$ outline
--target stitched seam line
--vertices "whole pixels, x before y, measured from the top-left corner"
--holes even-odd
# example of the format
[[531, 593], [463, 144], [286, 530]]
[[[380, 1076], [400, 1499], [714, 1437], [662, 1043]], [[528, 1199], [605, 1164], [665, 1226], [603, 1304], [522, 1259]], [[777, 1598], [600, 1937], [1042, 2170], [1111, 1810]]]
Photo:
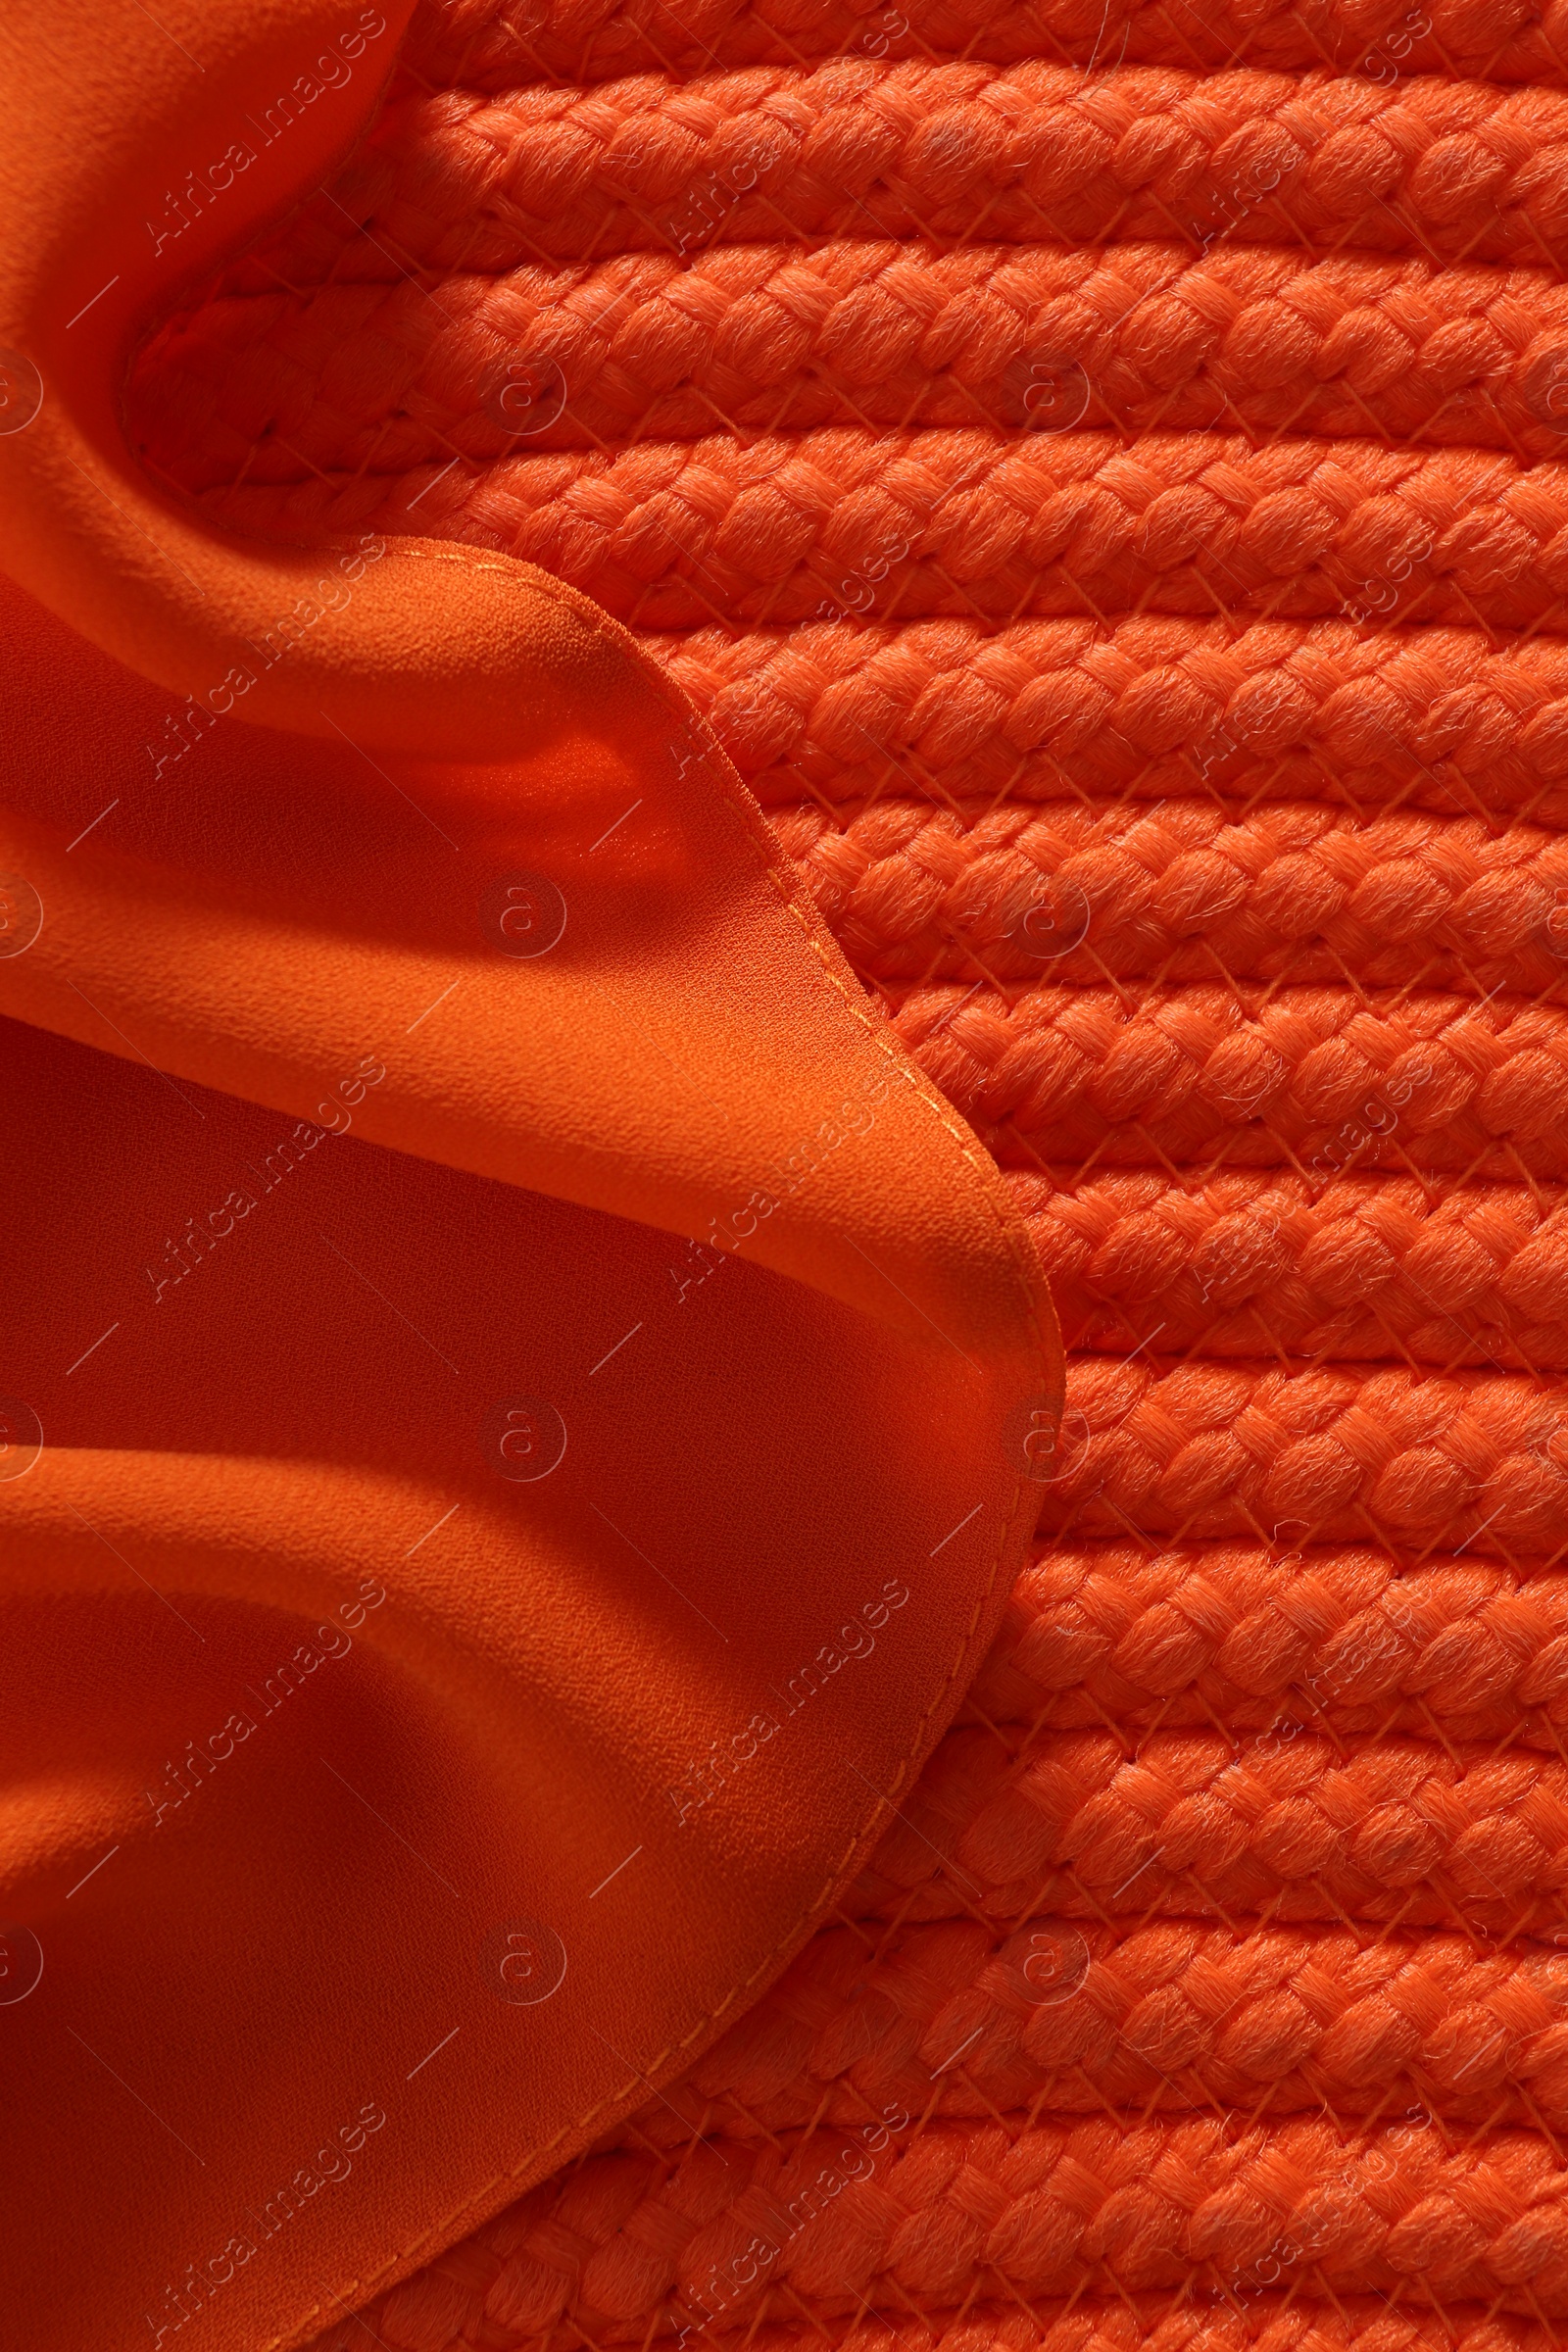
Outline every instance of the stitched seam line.
[[[867, 1849], [922, 1754], [928, 1727], [957, 1684], [1012, 1545], [1029, 1491], [1022, 1470], [1016, 1474], [1001, 1539], [952, 1665], [920, 1718], [889, 1792], [880, 1795], [802, 1915], [756, 1968], [626, 2083], [594, 2102], [544, 2143], [498, 2173], [439, 2221], [392, 2256], [368, 2279], [344, 2282], [343, 2299], [368, 2300], [390, 2275], [436, 2238], [449, 2245], [467, 2216], [486, 2204], [497, 2187], [518, 2179], [594, 2120], [652, 2085], [671, 2058], [677, 2058], [799, 1947], [838, 1891], [858, 1854]], [[785, 882], [782, 852], [759, 811], [755, 817], [739, 797], [739, 775], [673, 681], [662, 676], [630, 637], [587, 599], [541, 572], [525, 582], [551, 594], [631, 662], [677, 717], [696, 716], [712, 751], [708, 755], [725, 806], [761, 853], [772, 884], [812, 944], [824, 987], [835, 991], [908, 1083], [892, 1039], [877, 1030], [827, 958], [814, 927], [794, 896], [805, 887], [793, 874]], [[1029, 1272], [1023, 1249], [1028, 1235], [993, 1170], [982, 1191], [992, 1217], [1006, 1244], [1045, 1386], [1055, 1386], [1055, 1348], [1041, 1327], [1038, 1306], [1044, 1277]], [[975, 1139], [959, 1134], [950, 1110], [911, 1060], [914, 1089], [957, 1147], [961, 1159], [981, 1175]], [[396, 552], [411, 559], [458, 564], [468, 569], [525, 575], [532, 567], [393, 541]], [[304, 2333], [327, 2307], [320, 2301], [261, 2348], [272, 2352], [306, 2341]]]

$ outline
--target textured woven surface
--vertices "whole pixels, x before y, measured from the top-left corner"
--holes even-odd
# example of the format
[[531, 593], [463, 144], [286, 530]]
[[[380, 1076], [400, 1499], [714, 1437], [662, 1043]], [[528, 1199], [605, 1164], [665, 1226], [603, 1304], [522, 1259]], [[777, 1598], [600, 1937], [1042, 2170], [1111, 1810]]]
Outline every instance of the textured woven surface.
[[1014, 1187], [1048, 1269], [1068, 1344], [1097, 1353], [1144, 1344], [1179, 1356], [1199, 1348], [1208, 1357], [1250, 1356], [1277, 1348], [1290, 1357], [1360, 1360], [1401, 1355], [1412, 1364], [1484, 1366], [1531, 1373], [1568, 1370], [1568, 1285], [1563, 1262], [1568, 1230], [1561, 1187], [1466, 1182], [1445, 1194], [1416, 1178], [1355, 1174], [1322, 1184], [1293, 1171], [1224, 1173], [1206, 1180], [1140, 1169], [1099, 1173], [1068, 1187], [1065, 1170], [1016, 1178]]
[[1285, 70], [1325, 67], [1382, 74], [1388, 67], [1562, 85], [1568, 55], [1563, 10], [1532, 0], [1438, 0], [1420, 11], [1401, 0], [1218, 0], [1200, 9], [1179, 0], [933, 0], [911, 13], [841, 0], [690, 0], [677, 12], [662, 0], [524, 0], [499, 11], [492, 0], [457, 0], [423, 16], [411, 36], [408, 64], [425, 87], [513, 88], [536, 79], [592, 81], [653, 71], [693, 74], [715, 64], [803, 63], [847, 52], [871, 56], [973, 55], [998, 63], [1043, 58], [1086, 68], [1114, 59], [1213, 69], [1244, 63]]
[[[1500, 836], [1476, 819], [1448, 822], [1401, 813], [1368, 826], [1315, 803], [1277, 805], [1245, 816], [1211, 804], [1111, 813], [931, 808], [931, 802], [885, 799], [860, 811], [778, 813], [780, 830], [811, 878], [821, 910], [861, 971], [885, 984], [933, 979], [1038, 980], [1048, 962], [1054, 983], [1094, 984], [1111, 978], [1341, 983], [1351, 971], [1362, 986], [1545, 995], [1568, 970], [1568, 914], [1557, 920], [1558, 890], [1568, 903], [1568, 850], [1555, 832], [1521, 824]], [[1052, 934], [1038, 912], [1046, 884], [1058, 919]], [[1088, 916], [1081, 941], [1065, 944]]]
[[871, 616], [861, 626], [845, 619], [729, 636], [715, 627], [650, 641], [706, 710], [760, 796], [773, 808], [808, 794], [846, 818], [858, 799], [926, 797], [938, 804], [1066, 801], [1104, 820], [1128, 802], [1204, 801], [1231, 818], [1273, 799], [1308, 799], [1358, 816], [1396, 805], [1481, 818], [1491, 832], [1502, 813], [1559, 825], [1568, 807], [1568, 661], [1559, 642], [1542, 634], [1502, 647], [1486, 631], [1354, 626], [1342, 618], [1305, 627], [1226, 615], [1206, 623], [1110, 615], [1102, 622], [1019, 623], [991, 633], [966, 620], [901, 625]]
[[1394, 1001], [1350, 986], [1280, 989], [1264, 1004], [1216, 980], [1141, 1003], [1111, 989], [1047, 987], [965, 998], [956, 985], [904, 996], [898, 1024], [911, 1049], [1007, 1164], [1095, 1158], [1125, 1162], [1306, 1164], [1323, 1181], [1352, 1163], [1470, 1174], [1560, 1176], [1568, 1166], [1568, 1032], [1554, 1007], [1496, 995], [1489, 1003], [1413, 991]]
[[1568, 12], [1520, 0], [453, 0], [416, 18], [382, 124], [337, 181], [149, 338], [126, 385], [132, 433], [173, 491], [261, 532], [411, 529], [507, 549], [566, 576], [627, 620], [712, 720], [868, 989], [1003, 1164], [1051, 1272], [1072, 1356], [1065, 1422], [1041, 1481], [1040, 1543], [986, 1669], [841, 1917], [699, 2066], [578, 2164], [323, 2341], [402, 2352], [572, 2352], [605, 2344], [970, 2352], [1547, 2352], [1568, 2330]]
[[[1107, 236], [1215, 238], [1246, 211], [1249, 241], [1341, 243], [1549, 268], [1568, 211], [1557, 166], [1568, 134], [1568, 95], [1414, 75], [1386, 87], [1367, 77], [1236, 72], [1211, 79], [1170, 69], [1123, 66], [1087, 92], [1076, 69], [1043, 62], [999, 69], [979, 62], [882, 61], [861, 55], [821, 64], [701, 74], [677, 89], [657, 74], [584, 90], [547, 85], [487, 100], [472, 92], [410, 97], [392, 112], [383, 139], [348, 177], [341, 198], [416, 264], [446, 272], [513, 267], [521, 260], [710, 242], [871, 234], [1090, 244]], [[341, 253], [346, 223], [324, 204], [293, 233], [294, 281]], [[367, 242], [349, 267], [369, 267], [376, 248]]]
[[[773, 242], [697, 250], [688, 263], [657, 251], [556, 271], [534, 265], [448, 281], [436, 307], [404, 281], [335, 280], [298, 322], [283, 293], [243, 306], [233, 338], [213, 355], [200, 332], [179, 338], [142, 381], [150, 447], [192, 488], [221, 481], [248, 457], [252, 481], [287, 482], [372, 466], [381, 473], [444, 463], [453, 448], [494, 459], [507, 443], [496, 420], [474, 416], [466, 386], [499, 345], [519, 336], [558, 364], [574, 387], [570, 407], [538, 436], [543, 444], [588, 448], [620, 437], [694, 439], [712, 430], [715, 410], [751, 432], [835, 423], [1022, 426], [1029, 357], [1039, 348], [1083, 373], [1073, 401], [1094, 423], [1365, 433], [1561, 455], [1561, 434], [1543, 406], [1544, 359], [1568, 324], [1568, 296], [1544, 270], [1485, 270], [1221, 245], [1200, 262], [1168, 243], [1089, 249], [878, 241], [851, 236], [810, 251]], [[175, 445], [158, 419], [192, 413], [186, 368], [201, 370], [201, 442]], [[264, 411], [270, 438], [253, 453], [256, 419]]]
[[220, 512], [238, 526], [298, 532], [409, 529], [408, 514], [554, 570], [627, 621], [654, 626], [800, 618], [869, 604], [895, 564], [904, 613], [995, 618], [1141, 608], [1203, 615], [1228, 603], [1242, 613], [1314, 619], [1365, 602], [1383, 615], [1467, 623], [1485, 602], [1498, 625], [1542, 628], [1568, 615], [1568, 467], [1524, 469], [1498, 452], [1386, 450], [1374, 444], [1281, 439], [1262, 451], [1236, 437], [1157, 434], [1130, 452], [1108, 432], [999, 440], [995, 434], [827, 427], [800, 446], [769, 436], [744, 449], [728, 434], [604, 455], [574, 452], [508, 460], [475, 474], [454, 466], [394, 486], [370, 470], [343, 489], [315, 478], [286, 494], [245, 486], [224, 495]]
[[[1228, 1723], [1247, 1744], [1267, 1743], [1283, 1711], [1344, 1747], [1390, 1733], [1493, 1744], [1508, 1740], [1553, 1751], [1568, 1705], [1568, 1589], [1551, 1573], [1521, 1574], [1499, 1560], [1443, 1560], [1396, 1572], [1385, 1551], [1371, 1545], [1304, 1545], [1288, 1553], [1254, 1543], [1191, 1542], [1159, 1551], [1126, 1538], [1114, 1543], [1054, 1543], [1017, 1587], [1006, 1631], [970, 1694], [966, 1724], [1119, 1728], [1132, 1743], [1158, 1725]], [[1007, 1743], [1023, 1751], [1023, 1735], [1013, 1731]]]

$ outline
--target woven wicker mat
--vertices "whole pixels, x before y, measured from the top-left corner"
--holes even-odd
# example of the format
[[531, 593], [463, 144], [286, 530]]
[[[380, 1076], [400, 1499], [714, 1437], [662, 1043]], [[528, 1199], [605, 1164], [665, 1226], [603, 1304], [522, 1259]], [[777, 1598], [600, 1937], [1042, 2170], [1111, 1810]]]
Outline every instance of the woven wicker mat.
[[159, 475], [247, 530], [413, 530], [505, 549], [567, 577], [643, 634], [712, 720], [906, 1041], [1009, 1171], [1054, 1281], [1072, 1357], [1062, 1443], [1041, 1468], [1042, 1544], [991, 1661], [875, 1865], [775, 1990], [690, 2076], [575, 2165], [323, 2342], [402, 2352], [854, 2342], [860, 2352], [1278, 2346], [1544, 2347], [1568, 2325], [1568, 8], [1518, 0], [453, 0], [419, 15], [378, 129], [341, 177], [145, 345], [128, 387], [134, 438]]

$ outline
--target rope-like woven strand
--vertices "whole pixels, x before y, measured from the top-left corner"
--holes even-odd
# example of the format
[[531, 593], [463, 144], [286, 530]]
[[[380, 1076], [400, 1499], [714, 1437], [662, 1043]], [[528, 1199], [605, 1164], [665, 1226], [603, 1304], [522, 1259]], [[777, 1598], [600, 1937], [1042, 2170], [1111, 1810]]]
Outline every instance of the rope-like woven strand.
[[1555, 1006], [1520, 997], [1475, 1000], [1424, 992], [1367, 994], [1358, 988], [1230, 986], [1217, 982], [1133, 998], [1112, 988], [960, 989], [955, 984], [894, 993], [901, 1038], [1007, 1167], [1095, 1161], [1172, 1168], [1192, 1162], [1198, 1181], [1215, 1163], [1294, 1167], [1321, 1186], [1350, 1168], [1422, 1169], [1507, 1179], [1568, 1175], [1568, 1033]]
[[1043, 57], [1088, 68], [1119, 60], [1223, 71], [1240, 62], [1283, 72], [1328, 68], [1384, 78], [1403, 72], [1561, 84], [1568, 74], [1568, 29], [1560, 0], [1430, 0], [1418, 9], [1407, 0], [1206, 0], [1200, 8], [1182, 0], [906, 0], [903, 6], [854, 6], [852, 0], [683, 0], [678, 14], [662, 0], [453, 0], [416, 21], [407, 55], [410, 76], [424, 87], [513, 90], [537, 78], [585, 82], [658, 72], [704, 73], [714, 65], [800, 64], [840, 54], [925, 58], [943, 52], [1008, 64]]
[[959, 1721], [994, 1730], [1012, 1753], [1030, 1729], [1122, 1729], [1131, 1747], [1155, 1727], [1229, 1725], [1243, 1748], [1297, 1735], [1288, 1725], [1312, 1727], [1348, 1746], [1389, 1734], [1497, 1746], [1510, 1741], [1555, 1754], [1568, 1728], [1568, 1579], [1471, 1555], [1403, 1568], [1371, 1544], [1282, 1549], [1257, 1543], [1193, 1542], [1158, 1550], [1125, 1537], [1118, 1542], [1051, 1544], [1020, 1580], [1001, 1633]]
[[1414, 1177], [1357, 1173], [1317, 1183], [1293, 1171], [1226, 1171], [1203, 1180], [1138, 1168], [1080, 1177], [1067, 1168], [1008, 1179], [1046, 1268], [1068, 1348], [1109, 1353], [1154, 1344], [1173, 1355], [1200, 1348], [1206, 1356], [1378, 1360], [1402, 1352], [1410, 1362], [1541, 1373], [1568, 1371], [1568, 1208], [1562, 1187], [1459, 1183], [1443, 1192]]
[[774, 824], [811, 884], [818, 906], [858, 972], [889, 984], [945, 979], [1098, 984], [1112, 975], [1170, 984], [1231, 978], [1295, 984], [1342, 981], [1352, 970], [1361, 986], [1550, 996], [1568, 976], [1568, 844], [1559, 833], [1520, 823], [1499, 834], [1478, 819], [1454, 821], [1402, 812], [1367, 825], [1319, 802], [1272, 804], [1248, 814], [1209, 801], [1090, 812], [1076, 806], [940, 807], [930, 799], [889, 798], [835, 821], [818, 806], [774, 811]]
[[1345, 246], [1551, 269], [1568, 220], [1568, 95], [1549, 89], [1415, 75], [1297, 78], [1244, 68], [1214, 77], [1169, 68], [1123, 66], [1092, 80], [1057, 63], [884, 62], [859, 54], [805, 71], [779, 65], [674, 79], [661, 73], [588, 88], [534, 84], [490, 98], [461, 89], [395, 102], [338, 187], [336, 203], [324, 199], [229, 276], [233, 285], [272, 289], [266, 254], [287, 251], [283, 282], [297, 288], [335, 273], [390, 279], [407, 267], [451, 273], [659, 248], [683, 255], [710, 244], [878, 237], [1093, 245], [1107, 239], [1185, 239], [1196, 249], [1240, 232], [1250, 243]]
[[1101, 1926], [1007, 1935], [967, 1919], [912, 1928], [892, 1937], [873, 1968], [852, 1929], [824, 1934], [771, 1992], [637, 2129], [657, 2146], [679, 2147], [704, 2131], [746, 2141], [821, 2121], [848, 2130], [894, 2102], [918, 2112], [937, 2090], [937, 2115], [983, 2117], [987, 2111], [1091, 2113], [1105, 2106], [1201, 2110], [1209, 2101], [1272, 2115], [1329, 2110], [1348, 2121], [1420, 2105], [1448, 2125], [1568, 2123], [1568, 1954], [1516, 1945], [1494, 1953], [1454, 1934], [1396, 1934], [1369, 1947], [1342, 1929], [1233, 1929], [1171, 1918], [1117, 1934]]
[[1239, 817], [1254, 800], [1315, 800], [1356, 815], [1396, 803], [1454, 815], [1482, 814], [1495, 830], [1525, 811], [1561, 831], [1568, 821], [1568, 647], [1548, 636], [1497, 649], [1481, 630], [1143, 617], [1021, 623], [988, 633], [972, 621], [819, 621], [791, 632], [769, 627], [737, 636], [716, 627], [646, 641], [709, 715], [751, 786], [772, 809], [811, 794], [849, 823], [857, 800], [927, 796], [935, 805], [1059, 802], [1102, 818], [1128, 802], [1203, 801]]
[[1388, 1367], [1280, 1368], [1253, 1363], [1153, 1362], [1143, 1353], [1123, 1359], [1080, 1355], [1069, 1365], [1064, 1418], [1057, 1451], [1039, 1466], [1055, 1474], [1042, 1485], [1042, 1531], [1121, 1537], [1131, 1528], [1161, 1537], [1261, 1538], [1285, 1553], [1307, 1544], [1374, 1542], [1412, 1559], [1461, 1549], [1494, 1558], [1556, 1563], [1568, 1548], [1568, 1394], [1519, 1375], [1489, 1371], [1437, 1375]]
[[[1023, 2302], [1007, 2281], [970, 2300], [940, 2340], [954, 2352], [1250, 2352], [1261, 2338], [1272, 2352], [1552, 2352], [1556, 2339], [1546, 2323], [1488, 2308], [1388, 2296], [1325, 2295], [1309, 2273], [1286, 2272], [1295, 2283], [1268, 2286], [1226, 2278], [1205, 2265], [1187, 2293], [1138, 2293], [1122, 2285]], [[406, 2352], [442, 2352], [447, 2345], [482, 2343], [491, 2352], [549, 2341], [580, 2269], [605, 2232], [604, 2168], [593, 2165], [562, 2225], [526, 2206], [466, 2244], [460, 2257], [400, 2289], [369, 2315], [382, 2341]], [[931, 2327], [906, 2296], [891, 2298], [887, 2311], [864, 2308], [841, 2316], [781, 2293], [774, 2300], [787, 2316], [771, 2321], [760, 2312], [728, 2328], [716, 2321], [701, 2339], [730, 2352], [798, 2352], [804, 2318], [809, 2318], [812, 2341], [861, 2352], [931, 2352]], [[352, 2352], [357, 2329], [347, 2321], [319, 2339], [319, 2352]]]
[[133, 429], [148, 461], [191, 490], [234, 480], [272, 484], [360, 471], [401, 475], [463, 456], [491, 464], [513, 448], [508, 413], [494, 402], [496, 368], [509, 360], [540, 370], [529, 446], [592, 448], [626, 439], [696, 440], [726, 420], [742, 437], [833, 424], [1020, 427], [1110, 422], [1121, 431], [1244, 428], [1259, 439], [1283, 430], [1495, 447], [1557, 460], [1568, 450], [1568, 398], [1557, 382], [1568, 357], [1568, 290], [1543, 270], [1307, 255], [1274, 247], [1218, 244], [1200, 262], [1187, 244], [1120, 244], [1098, 250], [841, 239], [810, 252], [792, 244], [720, 245], [686, 258], [651, 251], [567, 270], [521, 268], [446, 279], [437, 299], [409, 279], [335, 281], [297, 298], [277, 289], [185, 313], [142, 351], [130, 391]]
[[654, 2153], [597, 2159], [578, 2173], [549, 2220], [525, 2201], [510, 2219], [488, 2303], [498, 2322], [519, 2334], [542, 2335], [569, 2304], [588, 2340], [633, 2343], [673, 2329], [722, 2296], [729, 2318], [755, 2315], [762, 2290], [755, 2282], [724, 2296], [725, 2282], [760, 2277], [827, 2313], [966, 2305], [984, 2291], [1027, 2297], [1171, 2287], [1200, 2265], [1246, 2291], [1302, 2265], [1334, 2295], [1405, 2292], [1425, 2276], [1443, 2295], [1521, 2312], [1561, 2313], [1568, 2295], [1568, 2208], [1555, 2163], [1539, 2133], [1497, 2132], [1483, 2152], [1451, 2153], [1432, 2126], [1387, 2126], [1348, 2147], [1325, 2118], [1275, 2120], [1229, 2137], [1222, 2120], [1155, 2116], [1124, 2132], [1105, 2118], [1044, 2121], [1015, 2143], [992, 2122], [933, 2121], [904, 2153], [867, 2101], [867, 2132], [881, 2130], [886, 2156], [858, 2181], [845, 2176], [867, 2151], [830, 2130], [770, 2143], [695, 2149], [671, 2178]]
[[1015, 1763], [988, 1730], [951, 1732], [928, 1766], [919, 1790], [844, 1904], [852, 1918], [901, 1922], [980, 1916], [1009, 1926], [1045, 1915], [1129, 1927], [1157, 1913], [1216, 1920], [1241, 1932], [1260, 1920], [1449, 1927], [1478, 1939], [1541, 1938], [1548, 1945], [1568, 1913], [1568, 1767], [1560, 1757], [1515, 1746], [1507, 1754], [1395, 1737], [1342, 1753], [1323, 1733], [1285, 1729], [1236, 1744], [1225, 1731], [1192, 1729], [1152, 1733], [1133, 1757], [1111, 1730], [1047, 1733]]
[[694, 443], [648, 443], [613, 455], [566, 451], [390, 479], [375, 475], [211, 493], [217, 512], [241, 528], [300, 535], [413, 528], [497, 548], [566, 579], [634, 626], [675, 627], [725, 617], [731, 626], [826, 617], [944, 614], [1004, 622], [1028, 612], [1103, 614], [1137, 609], [1310, 619], [1348, 613], [1360, 623], [1421, 620], [1536, 629], [1568, 621], [1568, 466], [1524, 468], [1510, 456], [1479, 450], [1385, 450], [1372, 443], [1281, 438], [1262, 450], [1236, 436], [1149, 434], [1130, 453], [1113, 433], [886, 432], [833, 427], [741, 446], [728, 431]]

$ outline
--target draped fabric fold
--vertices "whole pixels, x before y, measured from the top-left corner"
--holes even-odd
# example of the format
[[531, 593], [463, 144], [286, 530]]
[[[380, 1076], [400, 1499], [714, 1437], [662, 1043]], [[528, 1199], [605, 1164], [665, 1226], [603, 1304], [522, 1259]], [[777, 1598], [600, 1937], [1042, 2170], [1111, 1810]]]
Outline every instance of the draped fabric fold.
[[1060, 1400], [1056, 1329], [1026, 1228], [987, 1154], [883, 1027], [706, 724], [628, 635], [580, 593], [501, 557], [371, 531], [306, 548], [245, 542], [166, 495], [127, 456], [118, 399], [134, 325], [342, 154], [369, 115], [402, 19], [292, 0], [228, 12], [189, 3], [148, 11], [13, 8], [0, 34], [0, 514], [4, 516], [0, 952], [7, 1220], [0, 1246], [0, 1588], [4, 1600], [0, 2060], [8, 2111], [0, 2276], [15, 2335], [33, 2352], [297, 2344], [484, 2220], [678, 2071], [781, 1970], [865, 1855], [961, 1697], [1024, 1551]]

